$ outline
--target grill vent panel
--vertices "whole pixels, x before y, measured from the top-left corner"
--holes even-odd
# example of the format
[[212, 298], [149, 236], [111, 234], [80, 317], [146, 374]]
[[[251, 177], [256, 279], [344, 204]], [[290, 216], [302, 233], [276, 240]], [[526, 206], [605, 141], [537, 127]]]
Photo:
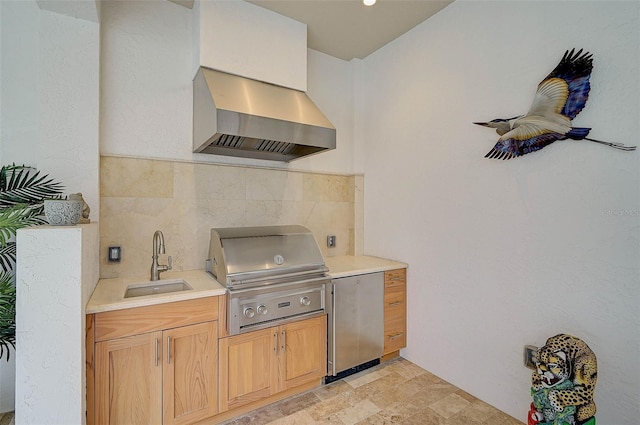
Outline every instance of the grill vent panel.
[[240, 136], [235, 136], [223, 134], [214, 145], [218, 146], [231, 147], [236, 148], [240, 147], [243, 143], [245, 138]]
[[257, 139], [246, 137], [223, 134], [210, 146], [245, 149], [282, 154], [289, 154], [296, 146], [296, 144], [265, 139]]

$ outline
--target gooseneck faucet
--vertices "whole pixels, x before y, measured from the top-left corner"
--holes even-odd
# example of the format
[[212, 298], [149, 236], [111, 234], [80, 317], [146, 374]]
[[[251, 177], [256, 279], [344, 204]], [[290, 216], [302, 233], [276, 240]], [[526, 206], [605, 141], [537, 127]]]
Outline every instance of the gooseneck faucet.
[[153, 250], [151, 270], [150, 280], [153, 281], [159, 280], [159, 274], [164, 271], [171, 270], [172, 266], [172, 259], [170, 255], [168, 258], [168, 265], [158, 265], [158, 258], [159, 254], [165, 254], [165, 249], [164, 238], [163, 234], [159, 229], [154, 233], [153, 240]]

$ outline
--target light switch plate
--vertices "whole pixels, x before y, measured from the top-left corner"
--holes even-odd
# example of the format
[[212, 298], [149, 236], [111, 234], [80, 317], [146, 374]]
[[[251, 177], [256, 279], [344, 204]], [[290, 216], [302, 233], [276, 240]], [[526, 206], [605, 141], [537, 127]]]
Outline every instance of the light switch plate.
[[111, 262], [120, 262], [121, 260], [121, 247], [119, 246], [112, 246], [108, 247], [108, 261]]

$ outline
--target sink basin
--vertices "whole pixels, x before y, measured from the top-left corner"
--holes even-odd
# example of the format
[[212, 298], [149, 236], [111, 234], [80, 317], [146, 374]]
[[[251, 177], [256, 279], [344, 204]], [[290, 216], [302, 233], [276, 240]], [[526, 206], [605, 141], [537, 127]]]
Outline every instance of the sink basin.
[[145, 282], [128, 285], [128, 286], [125, 292], [124, 298], [170, 293], [191, 290], [192, 288], [187, 282], [181, 279], [174, 279], [170, 280], [162, 280]]

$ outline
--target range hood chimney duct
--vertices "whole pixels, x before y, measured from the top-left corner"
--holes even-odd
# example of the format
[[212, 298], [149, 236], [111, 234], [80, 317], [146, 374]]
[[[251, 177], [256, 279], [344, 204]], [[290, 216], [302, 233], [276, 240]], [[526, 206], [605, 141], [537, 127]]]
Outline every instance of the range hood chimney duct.
[[202, 67], [200, 67], [193, 81], [193, 152], [289, 162], [294, 159], [336, 148], [336, 131], [334, 127], [304, 92], [258, 81]]

